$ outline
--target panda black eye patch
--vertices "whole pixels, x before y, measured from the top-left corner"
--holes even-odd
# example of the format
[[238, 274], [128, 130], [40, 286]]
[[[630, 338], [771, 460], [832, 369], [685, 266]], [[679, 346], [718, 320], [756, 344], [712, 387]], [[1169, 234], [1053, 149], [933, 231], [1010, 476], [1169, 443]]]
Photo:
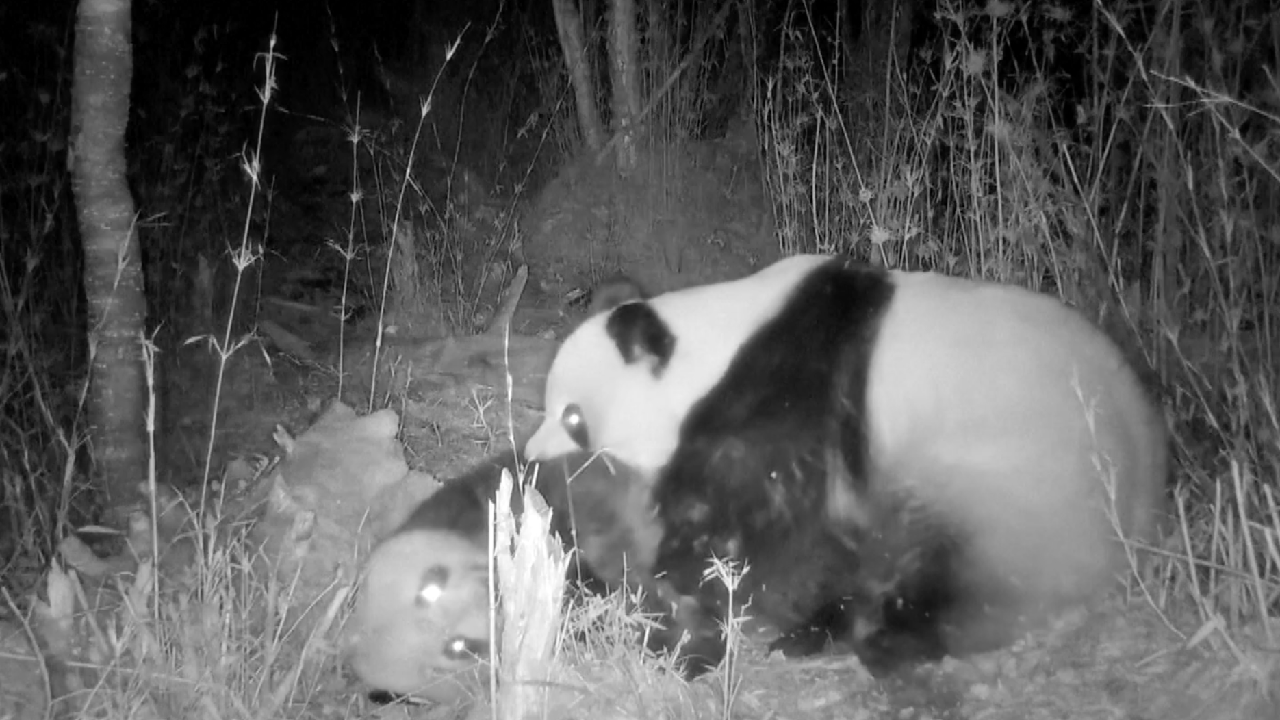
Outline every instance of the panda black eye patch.
[[427, 569], [423, 574], [421, 584], [415, 600], [418, 605], [425, 606], [434, 605], [444, 593], [450, 576], [449, 569], [438, 564]]
[[589, 449], [589, 434], [584, 415], [577, 404], [568, 404], [562, 412], [561, 423], [567, 434], [581, 449]]

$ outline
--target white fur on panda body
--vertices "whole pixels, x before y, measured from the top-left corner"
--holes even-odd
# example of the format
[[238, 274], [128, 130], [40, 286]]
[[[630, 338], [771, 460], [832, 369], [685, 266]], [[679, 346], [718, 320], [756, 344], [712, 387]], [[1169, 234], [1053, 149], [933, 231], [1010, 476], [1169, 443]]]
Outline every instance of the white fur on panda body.
[[[1058, 301], [1026, 290], [929, 274], [879, 271], [829, 257], [799, 256], [779, 262], [752, 276], [624, 304], [589, 319], [565, 341], [548, 375], [545, 421], [524, 448], [530, 459], [552, 457], [575, 447], [606, 451], [649, 472], [666, 534], [653, 571], [668, 574], [679, 593], [693, 593], [708, 555], [734, 556], [758, 567], [750, 584], [768, 612], [785, 622], [810, 612], [818, 624], [850, 635], [862, 657], [891, 666], [916, 655], [984, 649], [1012, 640], [1011, 616], [1029, 617], [1095, 596], [1120, 566], [1110, 519], [1100, 504], [1113, 478], [1117, 518], [1128, 538], [1145, 539], [1152, 530], [1168, 467], [1164, 425], [1118, 350], [1101, 332]], [[918, 605], [918, 616], [886, 617], [897, 601]], [[722, 614], [723, 599], [703, 597], [708, 614]], [[778, 556], [814, 546], [817, 559]], [[1095, 440], [1114, 473], [1099, 472]], [[845, 577], [810, 578], [844, 564]], [[896, 586], [878, 587], [904, 568], [908, 576]], [[911, 556], [923, 549], [933, 564], [912, 565]], [[898, 527], [897, 519], [908, 512], [926, 518]], [[880, 623], [869, 638], [859, 637], [864, 622]], [[977, 610], [994, 602], [998, 615]]]

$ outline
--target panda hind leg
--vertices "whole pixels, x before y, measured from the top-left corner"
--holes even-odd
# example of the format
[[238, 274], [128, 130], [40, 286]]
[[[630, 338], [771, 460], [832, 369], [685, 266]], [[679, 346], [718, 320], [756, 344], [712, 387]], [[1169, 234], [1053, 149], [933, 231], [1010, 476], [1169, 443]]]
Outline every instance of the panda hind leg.
[[948, 656], [966, 655], [999, 647], [1005, 634], [1002, 630], [1016, 613], [1016, 591], [990, 574], [979, 571], [961, 538], [934, 525], [926, 532], [912, 535], [911, 550], [898, 556], [893, 572], [885, 573], [891, 580], [885, 583], [875, 602], [864, 606], [870, 611], [862, 622], [868, 631], [858, 634], [854, 651], [873, 675], [885, 676]]
[[647, 648], [657, 655], [675, 654], [676, 666], [685, 680], [691, 681], [715, 669], [728, 653], [717, 612], [703, 597], [679, 595], [664, 579], [648, 582], [644, 600], [649, 610], [662, 619], [657, 625], [648, 631]]
[[884, 595], [872, 609], [876, 612], [867, 619], [868, 632], [854, 642], [853, 649], [869, 672], [876, 677], [890, 676], [922, 664], [943, 659], [948, 651], [946, 619], [951, 617], [959, 599], [954, 585], [948, 577], [949, 569], [934, 566], [931, 570], [923, 568]]
[[809, 656], [831, 651], [837, 651], [846, 644], [851, 649], [857, 623], [857, 600], [852, 597], [845, 597], [822, 605], [806, 621], [784, 633], [769, 644], [769, 652], [779, 652], [785, 657], [792, 658]]
[[938, 660], [947, 655], [948, 633], [943, 620], [951, 615], [958, 599], [955, 587], [948, 577], [949, 569], [944, 558], [937, 558], [936, 563], [923, 566], [887, 589], [877, 592], [868, 591], [835, 600], [820, 606], [807, 621], [780, 636], [768, 648], [790, 658], [809, 656], [825, 652], [856, 654], [873, 676], [886, 677], [922, 663]]
[[822, 603], [804, 621], [775, 640], [769, 647], [789, 658], [827, 652], [856, 654], [874, 676], [886, 676], [908, 667], [940, 659], [948, 653], [954, 633], [950, 624], [973, 599], [967, 587], [962, 541], [942, 519], [908, 503], [878, 512], [883, 522], [856, 543], [844, 546], [825, 566], [825, 588], [817, 599]]

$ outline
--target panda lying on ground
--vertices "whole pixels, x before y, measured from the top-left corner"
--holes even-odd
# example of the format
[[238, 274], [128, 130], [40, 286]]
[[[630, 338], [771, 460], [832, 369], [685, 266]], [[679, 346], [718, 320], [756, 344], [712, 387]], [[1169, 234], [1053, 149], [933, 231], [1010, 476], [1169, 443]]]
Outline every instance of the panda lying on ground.
[[[446, 703], [476, 691], [490, 647], [489, 521], [488, 504], [495, 499], [503, 468], [517, 478], [518, 461], [508, 452], [491, 457], [457, 479], [446, 482], [370, 553], [345, 638], [345, 655], [352, 670], [371, 691], [370, 697], [382, 703], [404, 695]], [[643, 511], [649, 487], [617, 464], [583, 451], [536, 465], [536, 486], [551, 507], [553, 528], [564, 541], [576, 544], [580, 562], [570, 564], [571, 579], [600, 591], [619, 587], [633, 566], [650, 566], [659, 540], [652, 515]], [[518, 489], [512, 492], [513, 503], [521, 502]]]

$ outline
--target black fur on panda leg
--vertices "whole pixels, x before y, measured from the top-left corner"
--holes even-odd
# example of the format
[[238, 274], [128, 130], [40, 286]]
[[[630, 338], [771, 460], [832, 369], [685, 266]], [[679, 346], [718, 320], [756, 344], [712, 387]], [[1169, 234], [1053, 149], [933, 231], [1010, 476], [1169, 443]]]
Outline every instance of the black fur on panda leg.
[[824, 605], [805, 623], [782, 634], [768, 645], [769, 652], [779, 652], [785, 657], [792, 658], [809, 656], [823, 653], [851, 640], [855, 633], [857, 622], [856, 613], [852, 605], [856, 600], [851, 596]]
[[966, 607], [974, 604], [978, 598], [966, 580], [964, 543], [953, 528], [933, 516], [919, 514], [908, 504], [897, 508], [887, 528], [873, 535], [875, 541], [866, 548], [868, 578], [876, 578], [884, 589], [869, 606], [870, 614], [861, 616], [870, 632], [857, 632], [852, 648], [869, 672], [878, 677], [892, 675], [921, 664], [940, 660], [950, 652], [950, 623], [962, 618]]
[[917, 665], [942, 659], [948, 654], [947, 620], [955, 617], [967, 598], [956, 569], [960, 551], [954, 538], [942, 531], [935, 524], [914, 522], [899, 515], [898, 531], [865, 544], [861, 565], [863, 573], [859, 578], [860, 591], [823, 605], [805, 623], [779, 637], [769, 647], [788, 657], [799, 657], [827, 651], [852, 651], [874, 677], [887, 677]]
[[[868, 532], [853, 531], [857, 539], [821, 527], [745, 560], [750, 567], [739, 590], [752, 597], [752, 616], [787, 627], [788, 617], [802, 619], [770, 644], [769, 649], [792, 658], [827, 652], [856, 654], [874, 677], [886, 677], [913, 666], [943, 658], [948, 652], [948, 622], [977, 600], [971, 588], [962, 585], [958, 565], [962, 552], [956, 537], [933, 518], [913, 517], [902, 508], [880, 508], [882, 527]], [[735, 538], [711, 540], [705, 535], [674, 552], [667, 546], [651, 610], [660, 616], [665, 630], [650, 635], [650, 648], [659, 651], [675, 649], [687, 632], [680, 654], [686, 679], [693, 679], [717, 667], [727, 654], [721, 621], [731, 616], [726, 590], [716, 578], [699, 580], [706, 557], [733, 557], [740, 544]]]
[[928, 598], [908, 599], [897, 594], [880, 600], [881, 608], [874, 613], [865, 600], [846, 598], [825, 605], [806, 623], [781, 635], [769, 645], [769, 652], [779, 652], [788, 659], [827, 653], [853, 652], [874, 677], [885, 678], [922, 663], [939, 660], [947, 654], [944, 634]]
[[658, 655], [678, 651], [676, 665], [685, 681], [691, 681], [715, 669], [725, 657], [726, 649], [722, 628], [715, 615], [705, 611], [698, 597], [679, 594], [668, 582], [661, 580], [646, 583], [646, 611], [658, 617], [658, 626], [650, 630], [647, 642], [648, 649]]
[[945, 623], [960, 602], [952, 566], [945, 560], [937, 560], [931, 565], [927, 565], [880, 602], [879, 627], [855, 643], [854, 651], [872, 674], [878, 676], [892, 675], [908, 667], [942, 659], [948, 652]]

